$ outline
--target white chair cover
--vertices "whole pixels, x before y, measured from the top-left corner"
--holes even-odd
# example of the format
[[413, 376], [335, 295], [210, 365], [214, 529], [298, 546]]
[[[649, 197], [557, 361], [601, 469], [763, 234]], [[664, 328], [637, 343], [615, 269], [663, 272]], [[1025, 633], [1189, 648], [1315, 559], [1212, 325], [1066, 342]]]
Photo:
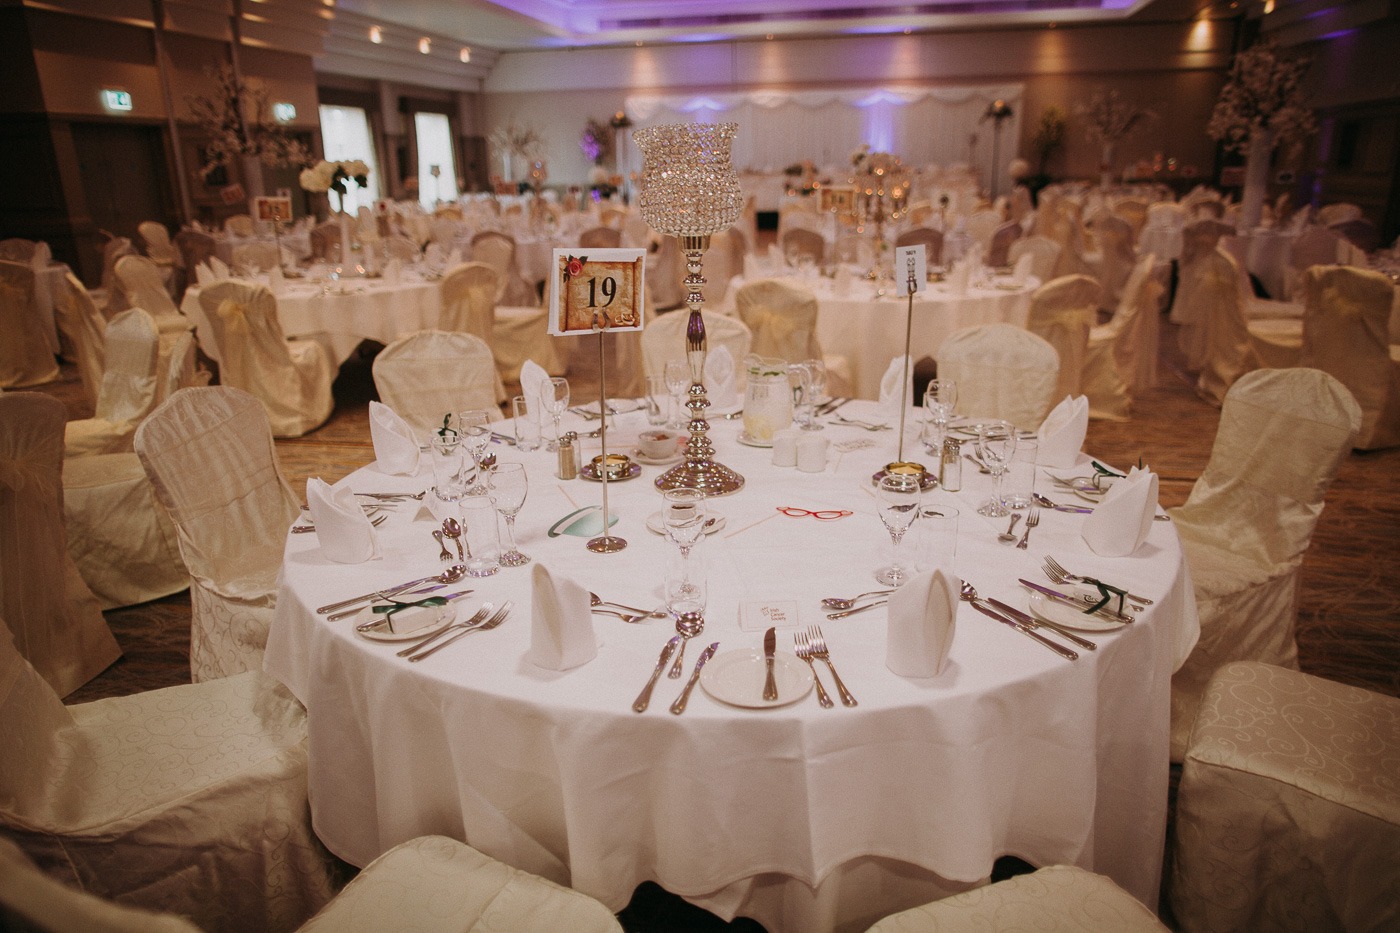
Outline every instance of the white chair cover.
[[987, 255], [987, 264], [995, 268], [1011, 266], [1010, 251], [1012, 244], [1022, 236], [1023, 230], [1020, 223], [1015, 221], [1008, 221], [997, 228], [992, 236]]
[[157, 391], [157, 364], [160, 336], [150, 315], [138, 307], [133, 307], [112, 318], [105, 331], [105, 353], [106, 367], [97, 400], [95, 418], [68, 421], [65, 427], [65, 458], [130, 451], [137, 424], [155, 407]]
[[924, 245], [926, 262], [929, 267], [943, 265], [943, 255], [944, 235], [942, 231], [928, 227], [914, 227], [899, 234], [896, 239], [896, 246]]
[[792, 362], [823, 358], [816, 332], [818, 305], [815, 295], [809, 290], [782, 280], [770, 279], [746, 283], [735, 293], [735, 307], [738, 316], [752, 332], [752, 352], [764, 358], [786, 360]]
[[1031, 272], [1042, 284], [1051, 281], [1062, 248], [1055, 241], [1045, 236], [1033, 235], [1017, 239], [1010, 244], [1008, 252], [1009, 263], [1014, 265], [1023, 254], [1030, 253], [1034, 257]]
[[965, 416], [1005, 419], [1026, 430], [1037, 430], [1054, 401], [1059, 367], [1058, 353], [1050, 343], [1026, 330], [1006, 322], [965, 328], [951, 335], [939, 349], [937, 357], [939, 377], [956, 380], [958, 387], [957, 413]]
[[138, 233], [145, 245], [147, 257], [159, 266], [173, 266], [175, 262], [175, 252], [167, 228], [161, 223], [154, 221], [144, 221], [138, 225]]
[[1258, 367], [1258, 360], [1250, 339], [1250, 331], [1242, 312], [1237, 266], [1232, 257], [1218, 248], [1214, 248], [1188, 265], [1184, 264], [1171, 316], [1182, 324], [1178, 338], [1188, 369], [1198, 371], [1197, 392], [1211, 404], [1221, 404], [1231, 385], [1243, 374]]
[[500, 416], [495, 387], [498, 382], [494, 358], [485, 342], [471, 334], [430, 330], [407, 335], [394, 341], [376, 356], [372, 368], [375, 385], [381, 400], [406, 420], [423, 443], [441, 426], [445, 413], [476, 409], [486, 409], [496, 421]]
[[1186, 755], [1177, 801], [1171, 894], [1173, 913], [1182, 930], [1321, 931], [1400, 929], [1400, 792], [1396, 751], [1400, 746], [1400, 700], [1263, 663], [1239, 662], [1222, 666], [1207, 688]]
[[227, 218], [224, 223], [225, 231], [237, 236], [248, 237], [255, 235], [255, 226], [250, 214], [236, 214]]
[[439, 322], [439, 330], [471, 333], [491, 347], [494, 340], [494, 320], [498, 294], [500, 290], [500, 275], [491, 265], [476, 261], [459, 265], [448, 271], [441, 282], [442, 313]]
[[497, 297], [498, 303], [516, 306], [532, 306], [538, 304], [536, 293], [524, 280], [518, 268], [515, 239], [509, 235], [495, 231], [482, 231], [472, 239], [472, 260], [490, 265], [500, 276], [500, 290]]
[[269, 271], [281, 265], [281, 257], [277, 244], [273, 242], [256, 241], [237, 245], [231, 253], [232, 267], [251, 273]]
[[680, 250], [678, 238], [672, 236], [662, 236], [657, 249], [646, 265], [646, 290], [655, 308], [663, 310], [678, 307], [684, 303], [686, 292], [682, 283], [686, 275], [685, 257]]
[[1134, 247], [1132, 226], [1125, 220], [1110, 214], [1102, 214], [1095, 221], [1094, 232], [1099, 245], [1097, 262], [1093, 263], [1095, 276], [1104, 290], [1103, 307], [1116, 308], [1121, 300], [1124, 287], [1137, 261]]
[[653, 238], [653, 231], [639, 212], [628, 213], [623, 225], [619, 245], [623, 247], [649, 249]]
[[1311, 267], [1304, 276], [1305, 313], [1300, 364], [1327, 372], [1348, 388], [1362, 410], [1362, 422], [1354, 447], [1367, 450], [1400, 445], [1400, 363], [1388, 342], [1388, 330], [1396, 289], [1383, 273], [1338, 265]]
[[[688, 310], [682, 309], [654, 317], [645, 327], [642, 333], [642, 350], [646, 376], [664, 376], [665, 365], [672, 360], [686, 361], [686, 331], [690, 315]], [[714, 312], [707, 313], [702, 310], [708, 348], [711, 353], [720, 346], [728, 346], [736, 368], [735, 386], [742, 392], [744, 380], [744, 361], [751, 351], [752, 334], [748, 326], [736, 318]]]
[[1359, 206], [1348, 202], [1336, 202], [1318, 207], [1315, 219], [1316, 223], [1324, 227], [1338, 223], [1363, 218], [1363, 213]]
[[75, 349], [76, 363], [85, 396], [95, 405], [102, 382], [105, 365], [105, 336], [107, 320], [98, 309], [89, 292], [73, 274], [68, 272], [65, 287], [55, 298], [54, 307], [60, 330], [68, 334]]
[[1285, 272], [1284, 283], [1287, 299], [1296, 300], [1301, 297], [1301, 280], [1305, 271], [1313, 265], [1329, 265], [1338, 263], [1341, 237], [1326, 226], [1308, 225], [1301, 230], [1289, 248], [1289, 260]]
[[1048, 866], [1039, 870], [968, 891], [886, 917], [869, 928], [868, 933], [971, 933], [975, 931], [1032, 931], [1042, 933], [1164, 933], [1168, 930], [1147, 907], [1104, 876], [1070, 866]]
[[1169, 229], [1180, 229], [1184, 227], [1187, 219], [1186, 209], [1180, 204], [1168, 201], [1159, 201], [1148, 206], [1146, 215], [1147, 227]]
[[1043, 338], [1056, 349], [1059, 359], [1059, 373], [1054, 398], [1076, 397], [1082, 394], [1081, 384], [1090, 331], [1096, 323], [1098, 307], [1103, 303], [1103, 289], [1095, 279], [1081, 274], [1057, 278], [1043, 285], [1032, 295], [1027, 321], [1027, 330]]
[[103, 248], [103, 270], [101, 282], [102, 299], [101, 303], [105, 315], [109, 318], [130, 306], [125, 292], [116, 274], [115, 265], [123, 257], [137, 254], [130, 238], [110, 236]]
[[0, 817], [5, 833], [51, 878], [94, 895], [136, 907], [180, 913], [206, 931], [287, 930], [327, 902], [334, 888], [331, 860], [311, 830], [306, 792], [305, 710], [280, 686], [257, 671], [213, 683], [180, 686], [65, 707], [14, 647], [7, 631], [0, 630], [0, 759]]
[[0, 336], [0, 385], [0, 389], [32, 386], [58, 379], [59, 371], [44, 324], [35, 307], [35, 277], [33, 268], [26, 263], [0, 260]]
[[589, 249], [605, 249], [617, 248], [621, 247], [622, 230], [605, 226], [598, 226], [585, 231], [580, 235], [578, 243], [580, 248]]
[[1323, 505], [1324, 496], [1361, 423], [1361, 410], [1346, 387], [1318, 369], [1253, 371], [1237, 381], [1226, 396], [1210, 460], [1184, 505], [1171, 510], [1192, 577], [1200, 620], [1200, 641], [1172, 680], [1172, 761], [1180, 761], [1206, 683], [1219, 666], [1233, 660], [1257, 660], [1296, 668], [1297, 573]]
[[[144, 256], [130, 255], [119, 258], [115, 266], [116, 275], [125, 294], [128, 307], [140, 307], [153, 317], [161, 333], [175, 334], [190, 329], [192, 325], [171, 299], [157, 266]], [[109, 318], [116, 313], [109, 307]]]
[[781, 251], [790, 263], [802, 258], [808, 258], [819, 266], [825, 261], [825, 240], [819, 232], [801, 227], [792, 227], [783, 233], [781, 240]]
[[212, 373], [199, 367], [197, 361], [197, 345], [193, 332], [187, 332], [176, 337], [164, 370], [157, 373], [157, 405], [182, 388], [208, 385]]
[[299, 513], [299, 503], [280, 472], [265, 411], [256, 398], [234, 387], [183, 388], [155, 410], [138, 429], [134, 445], [159, 500], [177, 526], [179, 551], [190, 575], [192, 614], [190, 661], [193, 681], [200, 682], [262, 668], [262, 654], [271, 620], [287, 529]]
[[308, 235], [312, 257], [317, 260], [328, 262], [339, 262], [341, 237], [340, 224], [334, 221], [327, 221], [312, 228]]
[[1154, 274], [1155, 258], [1149, 252], [1136, 264], [1126, 284], [1116, 313], [1109, 323], [1093, 328], [1090, 332], [1081, 382], [1082, 392], [1089, 400], [1091, 416], [1120, 420], [1129, 416], [1133, 392], [1147, 391], [1155, 386], [1161, 300], [1164, 288]]
[[983, 256], [989, 251], [994, 233], [1004, 223], [1004, 218], [1001, 212], [993, 209], [975, 211], [966, 219], [965, 232], [982, 248]]
[[86, 683], [118, 658], [121, 653], [93, 597], [68, 554], [67, 535], [63, 520], [62, 457], [64, 406], [56, 398], [30, 393], [0, 394], [0, 614], [6, 619], [20, 651], [62, 697]]
[[276, 311], [276, 298], [266, 286], [239, 280], [223, 280], [201, 290], [199, 298], [220, 363], [220, 383], [253, 393], [264, 404], [274, 435], [281, 437], [300, 436], [325, 423], [333, 408], [331, 389], [336, 370], [324, 348], [314, 340], [285, 339]]
[[743, 248], [739, 233], [731, 228], [712, 234], [709, 247], [703, 255], [703, 275], [707, 283], [702, 291], [707, 306], [718, 307], [725, 301], [732, 279], [743, 271]]
[[1148, 203], [1136, 198], [1120, 198], [1112, 204], [1111, 210], [1114, 216], [1123, 220], [1129, 224], [1131, 235], [1129, 245], [1130, 249], [1134, 247], [1147, 219]]

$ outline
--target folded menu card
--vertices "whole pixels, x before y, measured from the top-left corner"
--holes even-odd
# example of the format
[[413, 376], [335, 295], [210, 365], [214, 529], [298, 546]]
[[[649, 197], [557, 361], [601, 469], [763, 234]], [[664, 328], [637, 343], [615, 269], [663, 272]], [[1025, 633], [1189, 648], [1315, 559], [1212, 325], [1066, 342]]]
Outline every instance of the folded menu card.
[[1037, 463], [1043, 466], [1056, 467], [1070, 467], [1076, 464], [1086, 436], [1089, 416], [1089, 404], [1086, 396], [1067, 397], [1053, 408], [1043, 421], [1038, 432], [1038, 444]]
[[307, 504], [322, 551], [331, 560], [342, 563], [360, 563], [376, 557], [378, 552], [375, 531], [349, 486], [333, 487], [314, 477], [307, 480]]
[[1116, 480], [1091, 514], [1086, 517], [1081, 534], [1084, 540], [1095, 553], [1102, 556], [1119, 557], [1130, 555], [1141, 545], [1151, 531], [1158, 502], [1159, 479], [1151, 470], [1133, 468], [1126, 478]]
[[593, 659], [597, 653], [597, 643], [592, 624], [590, 596], [586, 589], [565, 577], [553, 575], [543, 563], [536, 562], [531, 569], [532, 599], [532, 617], [531, 640], [526, 657], [532, 664], [544, 669], [562, 671], [578, 667]]
[[369, 401], [369, 412], [371, 436], [375, 453], [377, 469], [383, 473], [397, 475], [414, 475], [419, 467], [419, 446], [413, 431], [406, 421], [388, 406], [376, 401]]
[[962, 581], [949, 570], [937, 568], [917, 574], [890, 595], [886, 667], [897, 675], [912, 678], [927, 678], [936, 676], [944, 670], [954, 637], [956, 609]]

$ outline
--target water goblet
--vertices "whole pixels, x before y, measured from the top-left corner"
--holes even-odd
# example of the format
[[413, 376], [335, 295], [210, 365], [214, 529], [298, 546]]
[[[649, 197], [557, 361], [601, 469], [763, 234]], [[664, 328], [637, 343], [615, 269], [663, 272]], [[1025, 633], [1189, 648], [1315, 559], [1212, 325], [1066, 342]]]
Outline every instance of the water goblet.
[[484, 410], [470, 410], [461, 412], [457, 416], [457, 426], [463, 445], [473, 461], [474, 471], [473, 481], [465, 492], [469, 495], [484, 495], [487, 489], [481, 480], [482, 459], [491, 441], [491, 433], [489, 425], [489, 414]]
[[1003, 517], [1010, 513], [1003, 496], [1003, 478], [1015, 454], [1017, 443], [1017, 432], [1015, 426], [1006, 421], [990, 421], [978, 426], [977, 448], [982, 460], [994, 476], [995, 483], [993, 496], [978, 508], [979, 514], [991, 517]]
[[898, 587], [909, 580], [911, 572], [902, 559], [901, 545], [907, 531], [918, 515], [922, 496], [922, 487], [918, 477], [911, 474], [898, 474], [890, 473], [882, 477], [877, 492], [880, 517], [890, 535], [892, 547], [890, 564], [877, 570], [875, 574], [876, 581], [889, 586]]
[[819, 359], [808, 359], [801, 364], [807, 375], [804, 393], [806, 404], [806, 416], [802, 429], [808, 431], [816, 431], [823, 430], [825, 426], [817, 421], [816, 412], [817, 405], [824, 395], [827, 378], [825, 363]]
[[562, 377], [553, 377], [541, 385], [540, 396], [544, 410], [552, 417], [554, 428], [554, 437], [547, 443], [546, 450], [557, 451], [561, 417], [570, 403], [570, 387], [567, 379]]
[[528, 481], [523, 463], [498, 463], [490, 473], [487, 485], [488, 493], [495, 508], [506, 520], [508, 548], [500, 556], [500, 564], [507, 566], [524, 566], [532, 559], [518, 550], [514, 532], [515, 520], [527, 497]]
[[681, 414], [684, 394], [691, 384], [690, 370], [686, 362], [681, 360], [672, 360], [665, 363], [664, 374], [664, 380], [672, 400], [672, 426], [677, 428], [684, 427], [685, 421]]
[[[675, 545], [680, 559], [673, 574], [674, 584], [668, 582], [668, 607], [672, 600], [683, 602], [690, 591], [693, 572], [692, 553], [703, 537], [707, 515], [703, 492], [695, 488], [682, 487], [663, 492], [663, 523], [667, 538]], [[691, 608], [678, 610], [672, 607], [672, 611], [703, 611], [703, 584], [702, 582], [695, 591], [702, 599], [699, 609]]]

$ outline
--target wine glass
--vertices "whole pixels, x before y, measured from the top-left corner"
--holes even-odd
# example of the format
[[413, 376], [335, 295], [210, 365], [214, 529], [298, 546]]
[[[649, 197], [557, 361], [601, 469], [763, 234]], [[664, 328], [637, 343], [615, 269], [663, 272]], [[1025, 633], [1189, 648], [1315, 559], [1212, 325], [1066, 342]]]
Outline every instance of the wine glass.
[[994, 495], [979, 507], [978, 513], [990, 517], [1003, 517], [1010, 513], [1003, 497], [1003, 477], [1014, 456], [1017, 443], [1017, 429], [1009, 422], [1003, 420], [983, 423], [978, 426], [977, 448], [983, 461], [995, 478]]
[[890, 535], [892, 543], [891, 564], [876, 571], [875, 579], [882, 584], [897, 587], [907, 582], [911, 572], [901, 559], [901, 545], [906, 532], [919, 513], [922, 493], [922, 486], [918, 477], [911, 474], [900, 474], [890, 473], [881, 477], [877, 493], [880, 517]]
[[672, 426], [678, 428], [684, 427], [685, 421], [681, 415], [684, 394], [691, 384], [690, 368], [684, 360], [671, 360], [665, 363], [664, 372], [665, 383], [672, 399]]
[[695, 488], [681, 487], [663, 492], [663, 523], [668, 539], [676, 546], [680, 559], [675, 573], [668, 575], [667, 592], [668, 608], [678, 615], [684, 612], [704, 612], [704, 584], [692, 565], [692, 552], [704, 535], [707, 519], [707, 510], [703, 492]]
[[490, 474], [487, 485], [488, 494], [496, 510], [505, 518], [507, 530], [508, 548], [500, 557], [500, 563], [506, 566], [522, 566], [529, 563], [531, 558], [519, 551], [515, 540], [514, 527], [516, 516], [526, 500], [528, 489], [527, 475], [523, 464], [516, 462], [497, 464]]
[[946, 379], [940, 380], [935, 379], [929, 382], [926, 388], [924, 403], [926, 418], [924, 440], [926, 448], [931, 452], [940, 452], [957, 401], [957, 385], [955, 381]]
[[819, 359], [808, 359], [801, 364], [806, 373], [806, 382], [804, 389], [807, 413], [802, 429], [809, 431], [823, 430], [824, 426], [816, 420], [816, 408], [818, 403], [824, 396], [827, 378], [825, 363]]
[[547, 382], [541, 385], [540, 392], [541, 401], [545, 411], [551, 415], [554, 425], [554, 436], [549, 442], [546, 449], [553, 451], [557, 450], [560, 433], [560, 424], [563, 412], [567, 409], [570, 401], [570, 387], [567, 379], [562, 377], [551, 377]]
[[488, 413], [484, 410], [469, 410], [458, 413], [457, 426], [463, 445], [472, 458], [475, 469], [473, 481], [466, 491], [467, 495], [482, 495], [486, 493], [486, 487], [481, 481], [481, 463], [491, 439]]

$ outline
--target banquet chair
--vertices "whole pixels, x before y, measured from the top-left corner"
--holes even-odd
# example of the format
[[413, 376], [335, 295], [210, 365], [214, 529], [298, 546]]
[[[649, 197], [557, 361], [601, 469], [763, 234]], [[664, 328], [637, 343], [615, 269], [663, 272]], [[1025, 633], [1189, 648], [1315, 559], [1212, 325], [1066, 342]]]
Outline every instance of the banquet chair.
[[44, 324], [35, 307], [35, 272], [27, 263], [0, 260], [0, 335], [0, 389], [27, 387], [54, 381], [60, 374]]
[[458, 216], [454, 218], [440, 214], [431, 221], [429, 241], [450, 248], [456, 238], [461, 225], [462, 216], [458, 210]]
[[[159, 269], [146, 257], [134, 255], [120, 257], [115, 264], [115, 273], [125, 295], [127, 307], [139, 307], [151, 315], [162, 335], [174, 335], [192, 328], [192, 324], [174, 303], [165, 287]], [[109, 320], [114, 316], [109, 307]]]
[[1009, 255], [1012, 244], [1022, 236], [1023, 231], [1020, 223], [1016, 221], [1008, 221], [997, 228], [992, 235], [987, 255], [987, 264], [995, 268], [1005, 267], [1011, 264]]
[[1296, 368], [1284, 370], [1257, 370], [1236, 381], [1226, 397], [1209, 462], [1183, 505], [1170, 510], [1190, 571], [1200, 619], [1200, 641], [1172, 678], [1171, 719], [1171, 759], [1181, 762], [1206, 683], [1218, 667], [1230, 661], [1251, 659], [1296, 668], [1297, 650], [1294, 634], [1297, 611], [1298, 571], [1337, 468], [1348, 453], [1362, 420], [1361, 409], [1343, 384], [1320, 370]]
[[476, 233], [471, 242], [471, 254], [474, 261], [483, 262], [495, 269], [500, 277], [498, 303], [515, 306], [530, 306], [538, 303], [535, 293], [525, 281], [520, 273], [516, 256], [517, 245], [514, 238], [501, 232], [487, 230]]
[[[136, 251], [129, 238], [110, 235], [103, 248], [103, 269], [100, 285], [101, 298], [99, 304], [108, 319], [130, 306], [126, 295], [116, 274], [116, 263], [122, 258], [129, 255], [136, 255]], [[94, 294], [94, 301], [99, 298]]]
[[244, 243], [235, 246], [232, 252], [232, 264], [234, 268], [244, 270], [251, 274], [268, 271], [281, 265], [280, 251], [276, 243], [259, 241]]
[[1197, 393], [1211, 404], [1219, 405], [1232, 384], [1245, 373], [1259, 367], [1248, 324], [1243, 316], [1238, 267], [1231, 256], [1218, 248], [1182, 268], [1172, 316], [1181, 323], [1178, 339], [1188, 371], [1197, 372]]
[[65, 408], [55, 397], [32, 393], [0, 393], [0, 616], [4, 617], [20, 651], [58, 694], [64, 697], [100, 673], [121, 654], [95, 600], [68, 554], [67, 532], [63, 522], [62, 443]]
[[95, 405], [102, 382], [105, 365], [105, 333], [108, 322], [98, 309], [90, 294], [80, 280], [70, 272], [66, 276], [65, 287], [55, 298], [54, 304], [56, 317], [60, 330], [67, 333], [75, 349], [76, 365], [85, 396], [89, 402]]
[[280, 471], [265, 410], [256, 398], [237, 388], [218, 386], [180, 389], [155, 410], [138, 428], [134, 447], [162, 505], [176, 525], [179, 551], [188, 570], [192, 609], [190, 656], [192, 680], [197, 683], [260, 668], [276, 598], [277, 582], [287, 530], [299, 513], [299, 504]]
[[925, 250], [927, 266], [931, 268], [942, 264], [944, 237], [943, 232], [929, 227], [914, 227], [900, 233], [896, 239], [896, 246], [922, 245]]
[[662, 236], [656, 251], [646, 265], [646, 288], [651, 300], [659, 311], [679, 307], [684, 303], [686, 292], [682, 283], [686, 275], [686, 263], [677, 238], [673, 236]]
[[628, 214], [625, 209], [617, 207], [604, 207], [599, 212], [599, 221], [602, 226], [611, 228], [620, 229]]
[[104, 339], [105, 366], [93, 418], [69, 420], [65, 426], [65, 458], [72, 458], [130, 451], [136, 428], [157, 403], [157, 367], [160, 336], [150, 315], [140, 308], [131, 308], [111, 320], [106, 327]]
[[397, 259], [404, 263], [415, 263], [421, 258], [421, 253], [415, 241], [406, 236], [396, 234], [388, 237], [383, 243], [389, 259]]
[[833, 246], [832, 259], [837, 263], [855, 265], [867, 268], [874, 264], [875, 256], [875, 250], [870, 238], [864, 235], [853, 233], [845, 233], [838, 236]]
[[[683, 309], [675, 312], [655, 316], [644, 327], [641, 340], [645, 373], [649, 377], [663, 377], [667, 362], [686, 361], [686, 331], [690, 314]], [[753, 337], [749, 327], [737, 318], [715, 312], [702, 312], [710, 352], [721, 346], [727, 347], [735, 364], [735, 385], [742, 391], [744, 361], [751, 351]]]
[[1090, 276], [1073, 275], [1056, 278], [1038, 288], [1031, 297], [1026, 327], [1031, 333], [1043, 338], [1055, 348], [1059, 359], [1059, 368], [1054, 398], [1082, 395], [1081, 385], [1090, 333], [1096, 322], [1098, 308], [1103, 302], [1104, 288]]
[[1394, 286], [1384, 273], [1339, 265], [1311, 267], [1304, 276], [1305, 314], [1302, 324], [1301, 351], [1299, 365], [1325, 371], [1346, 386], [1362, 410], [1362, 422], [1353, 446], [1368, 451], [1400, 445], [1400, 349], [1388, 342], [1388, 331], [1395, 294]]
[[0, 260], [28, 264], [32, 262], [38, 245], [36, 241], [23, 238], [12, 237], [0, 240]]
[[1001, 212], [991, 209], [974, 211], [966, 220], [965, 231], [981, 248], [984, 256], [990, 250], [991, 242], [994, 232], [1004, 223], [1004, 218]]
[[1218, 240], [1218, 247], [1228, 253], [1235, 261], [1238, 268], [1242, 309], [1247, 320], [1251, 322], [1264, 320], [1289, 319], [1300, 321], [1303, 313], [1302, 302], [1277, 300], [1256, 295], [1253, 284], [1247, 271], [1248, 243], [1246, 239], [1235, 235], [1225, 235]]
[[[507, 397], [502, 380], [506, 377], [496, 350], [498, 274], [490, 265], [478, 262], [460, 264], [448, 271], [440, 286], [442, 310], [438, 326], [440, 330], [473, 334], [487, 344], [496, 362], [497, 376], [495, 390], [497, 402], [504, 402]], [[518, 362], [514, 368], [514, 378], [518, 379]], [[539, 325], [544, 326], [545, 322], [541, 317]]]
[[1169, 201], [1159, 201], [1148, 206], [1146, 216], [1146, 227], [1174, 228], [1179, 229], [1183, 228], [1187, 221], [1186, 210], [1181, 204]]
[[1044, 283], [1049, 282], [1053, 276], [1061, 248], [1058, 243], [1048, 237], [1039, 234], [1019, 238], [1010, 244], [1008, 255], [1009, 262], [1014, 266], [1023, 254], [1029, 253], [1033, 255], [1031, 274]]
[[726, 300], [732, 280], [743, 272], [743, 257], [745, 250], [742, 244], [742, 234], [733, 228], [728, 228], [711, 235], [709, 247], [703, 256], [703, 274], [707, 282], [703, 290], [704, 301], [712, 307], [718, 307]]
[[744, 284], [735, 294], [735, 305], [738, 318], [748, 327], [752, 334], [751, 351], [761, 357], [795, 362], [823, 357], [816, 336], [818, 306], [815, 295], [809, 290], [782, 280], [766, 279]]
[[604, 249], [619, 248], [621, 245], [622, 231], [613, 227], [599, 226], [585, 231], [579, 236], [579, 247], [585, 249]]
[[263, 403], [275, 437], [299, 437], [320, 426], [330, 417], [334, 403], [331, 390], [336, 371], [323, 346], [312, 339], [285, 339], [277, 315], [276, 298], [266, 286], [241, 280], [224, 280], [202, 289], [199, 298], [219, 360], [221, 384], [249, 391]]
[[177, 259], [178, 271], [183, 278], [177, 284], [177, 296], [182, 295], [184, 288], [195, 281], [195, 270], [203, 263], [207, 263], [211, 257], [216, 256], [216, 240], [209, 234], [199, 230], [186, 229], [178, 232], [174, 238], [174, 245], [177, 251]]
[[159, 266], [166, 267], [172, 267], [175, 262], [175, 251], [168, 231], [164, 225], [155, 221], [145, 221], [138, 224], [138, 234], [144, 244], [147, 257]]
[[955, 380], [958, 386], [957, 413], [965, 416], [1005, 419], [1026, 430], [1038, 429], [1054, 400], [1059, 368], [1058, 353], [1050, 343], [1025, 329], [1005, 322], [964, 328], [950, 335], [938, 350], [937, 359], [939, 377]]
[[1139, 236], [1146, 223], [1147, 218], [1148, 204], [1144, 201], [1134, 198], [1121, 198], [1114, 202], [1111, 209], [1112, 214], [1128, 223], [1131, 231], [1130, 248], [1136, 243]]
[[212, 373], [198, 365], [198, 346], [194, 333], [187, 332], [178, 336], [172, 345], [163, 369], [157, 371], [156, 403], [159, 404], [180, 389], [208, 385], [212, 377]]
[[619, 246], [634, 248], [649, 249], [653, 238], [653, 232], [650, 226], [639, 212], [628, 214], [623, 224], [619, 239]]
[[802, 258], [809, 258], [819, 267], [825, 262], [825, 241], [822, 235], [817, 231], [800, 227], [793, 227], [783, 232], [781, 239], [781, 251], [790, 263]]
[[966, 933], [972, 931], [1024, 930], [1042, 933], [1164, 933], [1168, 930], [1146, 906], [1106, 877], [1074, 866], [1058, 865], [1043, 868], [890, 915], [871, 926], [866, 933]]
[[15, 647], [7, 631], [0, 631], [0, 712], [5, 722], [0, 770], [0, 828], [48, 878], [130, 907], [179, 913], [205, 931], [290, 930], [326, 903], [333, 892], [337, 869], [311, 829], [308, 801], [305, 710], [281, 685], [257, 671], [211, 683], [189, 684], [65, 707]]
[[1375, 224], [1363, 216], [1342, 221], [1335, 222], [1329, 225], [1329, 229], [1364, 253], [1374, 252], [1380, 245], [1380, 233]]
[[1400, 930], [1400, 794], [1400, 699], [1265, 663], [1237, 662], [1221, 666], [1207, 686], [1185, 756], [1177, 799], [1170, 894], [1173, 913], [1182, 931]]
[[444, 413], [475, 409], [487, 410], [493, 421], [500, 418], [497, 387], [499, 383], [495, 361], [489, 346], [480, 338], [468, 333], [425, 330], [398, 338], [376, 356], [372, 368], [374, 383], [382, 402], [395, 410], [414, 430], [421, 443], [425, 443], [434, 431], [442, 426]]
[[1322, 206], [1318, 209], [1314, 219], [1317, 224], [1324, 227], [1329, 227], [1337, 223], [1363, 218], [1363, 213], [1358, 205], [1348, 202], [1336, 202]]
[[1033, 214], [1035, 209], [1029, 189], [1025, 185], [1019, 184], [1012, 191], [1008, 204], [1008, 221], [1015, 223], [1024, 230], [1023, 224], [1029, 216]]
[[254, 223], [250, 215], [246, 214], [235, 214], [225, 219], [224, 230], [228, 233], [235, 236], [246, 237], [254, 236], [256, 231]]
[[1115, 314], [1109, 321], [1090, 330], [1084, 360], [1081, 382], [1082, 391], [1089, 401], [1091, 416], [1123, 421], [1130, 413], [1134, 393], [1146, 392], [1155, 386], [1159, 331], [1159, 316], [1163, 286], [1154, 274], [1155, 258], [1149, 252], [1136, 263], [1125, 286]]
[[334, 263], [341, 261], [340, 252], [341, 233], [339, 224], [334, 221], [327, 221], [312, 228], [308, 235], [312, 258], [318, 261]]
[[1304, 228], [1293, 241], [1289, 248], [1288, 262], [1284, 272], [1285, 298], [1292, 300], [1302, 292], [1301, 279], [1307, 269], [1315, 265], [1331, 265], [1339, 262], [1341, 238], [1337, 233], [1327, 227], [1311, 225]]
[[1094, 276], [1103, 288], [1103, 307], [1116, 308], [1122, 296], [1124, 287], [1136, 264], [1137, 259], [1133, 244], [1133, 234], [1131, 226], [1127, 221], [1111, 214], [1104, 214], [1096, 219], [1094, 230], [1098, 243], [1098, 250], [1096, 261], [1090, 263], [1094, 270]]

